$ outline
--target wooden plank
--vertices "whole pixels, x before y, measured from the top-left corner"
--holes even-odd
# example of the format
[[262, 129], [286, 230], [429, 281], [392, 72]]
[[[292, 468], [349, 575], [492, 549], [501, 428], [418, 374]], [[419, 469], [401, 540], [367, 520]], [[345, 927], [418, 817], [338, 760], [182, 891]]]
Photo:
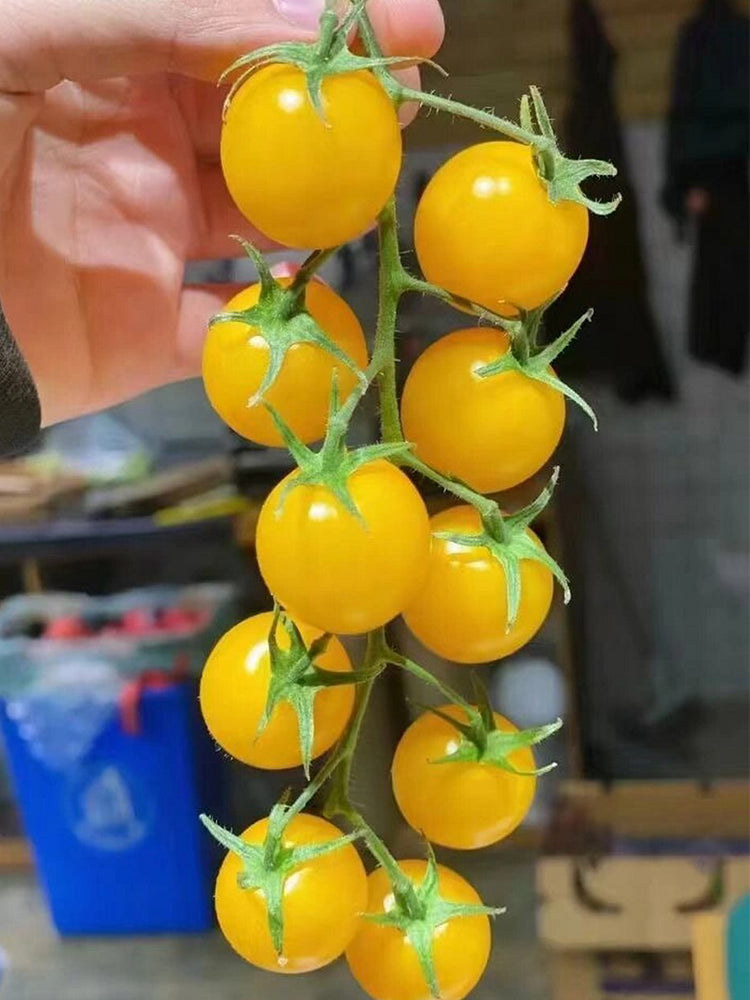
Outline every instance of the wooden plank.
[[696, 1000], [730, 1000], [728, 995], [726, 959], [726, 919], [723, 915], [710, 913], [697, 915], [692, 922], [692, 945], [693, 967], [696, 990]]
[[561, 790], [566, 799], [582, 807], [593, 824], [609, 826], [618, 835], [636, 837], [674, 837], [683, 838], [716, 837], [746, 839], [750, 834], [750, 788], [746, 781], [721, 781], [706, 789], [696, 783], [681, 781], [619, 782], [608, 789], [596, 782], [566, 782]]
[[231, 461], [227, 456], [222, 455], [184, 464], [155, 473], [142, 480], [102, 488], [89, 498], [87, 509], [90, 513], [118, 513], [143, 512], [149, 514], [156, 508], [168, 506], [220, 486], [231, 481], [232, 472]]
[[566, 954], [553, 955], [551, 963], [551, 974], [553, 994], [553, 1000], [600, 1000], [601, 994], [598, 988], [598, 972], [596, 956], [589, 954]]

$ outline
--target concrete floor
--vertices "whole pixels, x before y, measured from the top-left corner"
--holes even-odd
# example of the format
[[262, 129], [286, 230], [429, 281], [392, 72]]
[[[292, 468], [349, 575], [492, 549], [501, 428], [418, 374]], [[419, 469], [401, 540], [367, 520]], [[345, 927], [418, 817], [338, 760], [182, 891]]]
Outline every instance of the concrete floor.
[[[0, 944], [7, 966], [0, 981], [0, 1000], [208, 1000], [352, 1000], [363, 1000], [364, 996], [349, 976], [344, 962], [310, 976], [291, 980], [256, 971], [236, 958], [218, 934], [190, 937], [59, 940], [51, 928], [42, 899], [31, 875], [4, 875], [0, 877]], [[472, 1000], [550, 1000], [544, 952], [535, 941], [533, 867], [529, 857], [501, 854], [488, 854], [477, 857], [445, 858], [470, 879], [486, 900], [508, 907], [508, 913], [495, 921], [495, 946], [490, 967], [481, 985], [472, 993]]]

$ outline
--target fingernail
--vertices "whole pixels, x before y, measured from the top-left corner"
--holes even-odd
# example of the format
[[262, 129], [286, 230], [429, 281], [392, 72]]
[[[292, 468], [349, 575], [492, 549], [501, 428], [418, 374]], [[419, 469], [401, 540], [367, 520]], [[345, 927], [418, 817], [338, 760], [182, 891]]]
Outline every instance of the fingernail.
[[273, 0], [274, 5], [281, 16], [292, 24], [303, 29], [316, 30], [325, 6], [325, 0]]
[[[273, 277], [282, 279], [287, 278], [293, 278], [300, 271], [300, 265], [292, 261], [281, 261], [271, 267], [271, 273]], [[312, 280], [328, 285], [328, 282], [319, 275], [315, 273]]]

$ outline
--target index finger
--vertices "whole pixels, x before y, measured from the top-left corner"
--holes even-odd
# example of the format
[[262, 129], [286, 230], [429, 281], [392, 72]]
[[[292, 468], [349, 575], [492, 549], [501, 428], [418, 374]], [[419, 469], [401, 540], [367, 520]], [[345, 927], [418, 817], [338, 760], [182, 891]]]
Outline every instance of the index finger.
[[[217, 0], [187, 3], [183, 0], [93, 0], [28, 0], [18, 4], [13, 19], [8, 19], [0, 36], [0, 90], [15, 93], [41, 92], [66, 79], [79, 82], [110, 77], [169, 71], [214, 82], [230, 62], [243, 53], [283, 40], [313, 40], [323, 0]], [[443, 23], [438, 0], [370, 0], [368, 9], [384, 49], [395, 54], [431, 55], [442, 39]]]

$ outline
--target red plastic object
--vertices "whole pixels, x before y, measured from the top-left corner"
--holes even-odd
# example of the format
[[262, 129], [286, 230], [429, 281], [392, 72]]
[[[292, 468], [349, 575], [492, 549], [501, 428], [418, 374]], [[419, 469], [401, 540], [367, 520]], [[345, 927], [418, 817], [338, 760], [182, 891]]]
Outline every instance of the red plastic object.
[[163, 690], [186, 679], [189, 671], [189, 664], [186, 656], [179, 656], [172, 671], [147, 671], [125, 684], [122, 690], [119, 704], [122, 729], [129, 735], [134, 736], [141, 732], [140, 703], [144, 692]]
[[76, 616], [62, 616], [49, 622], [46, 626], [43, 637], [46, 639], [65, 640], [87, 637], [92, 634], [90, 630], [82, 620]]

